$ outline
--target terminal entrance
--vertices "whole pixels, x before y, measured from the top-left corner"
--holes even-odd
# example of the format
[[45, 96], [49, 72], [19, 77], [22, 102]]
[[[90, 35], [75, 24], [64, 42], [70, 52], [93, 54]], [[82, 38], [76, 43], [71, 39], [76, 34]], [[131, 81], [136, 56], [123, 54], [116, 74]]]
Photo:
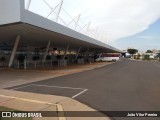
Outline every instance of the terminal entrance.
[[14, 23], [16, 24], [11, 24], [0, 26], [0, 67], [8, 67], [21, 69], [38, 68], [47, 68], [62, 67], [77, 64], [94, 63], [96, 54], [103, 53], [116, 53], [120, 51], [111, 46], [107, 45], [89, 37], [76, 33], [72, 31], [70, 36], [62, 33], [59, 33], [39, 27], [24, 23]]
[[47, 44], [45, 45], [40, 45], [38, 42], [39, 45], [36, 46], [31, 43], [25, 44], [19, 40], [17, 44], [16, 41], [17, 43], [17, 37], [15, 41], [16, 42], [7, 42], [9, 43], [1, 42], [0, 45], [0, 68], [4, 68], [9, 67], [21, 69], [38, 68], [49, 68], [51, 69], [55, 67], [62, 67], [70, 65], [78, 64], [82, 64], [93, 63], [95, 60], [95, 54], [97, 53], [92, 51], [88, 48], [79, 47], [78, 49], [74, 49], [68, 45], [67, 44], [65, 49], [65, 47], [63, 48], [56, 46], [55, 48], [50, 41], [45, 43]]

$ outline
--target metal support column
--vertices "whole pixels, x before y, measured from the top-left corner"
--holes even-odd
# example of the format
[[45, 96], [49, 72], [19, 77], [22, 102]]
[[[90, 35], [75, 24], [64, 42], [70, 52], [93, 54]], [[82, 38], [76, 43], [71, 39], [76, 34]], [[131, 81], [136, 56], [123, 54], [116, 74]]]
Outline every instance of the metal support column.
[[89, 61], [89, 48], [88, 48], [85, 54], [86, 57]]
[[24, 69], [27, 69], [27, 58], [25, 54], [24, 66]]
[[50, 41], [48, 41], [48, 42], [44, 56], [43, 61], [44, 63], [46, 60], [46, 59], [49, 49], [50, 45]]
[[62, 8], [63, 2], [63, 0], [61, 0], [60, 6], [57, 14], [56, 21], [57, 22], [58, 22], [59, 16]]
[[70, 46], [68, 44], [66, 50], [64, 54], [63, 60], [65, 60], [65, 58], [67, 54], [68, 50]]
[[91, 22], [89, 22], [86, 30], [86, 35], [88, 33], [90, 25], [91, 25]]
[[31, 3], [31, 0], [28, 0], [27, 6], [26, 10], [27, 9], [28, 11]]
[[19, 34], [16, 38], [14, 46], [12, 52], [8, 66], [9, 67], [11, 67], [13, 63], [16, 53], [17, 49], [20, 39], [20, 35]]
[[76, 61], [78, 57], [82, 47], [81, 46], [78, 50], [76, 57], [76, 59], [75, 59]]
[[88, 54], [90, 49], [88, 47], [86, 54], [87, 52], [87, 56]]
[[76, 30], [76, 29], [78, 25], [79, 19], [80, 21], [81, 14], [79, 14], [76, 22], [74, 30]]

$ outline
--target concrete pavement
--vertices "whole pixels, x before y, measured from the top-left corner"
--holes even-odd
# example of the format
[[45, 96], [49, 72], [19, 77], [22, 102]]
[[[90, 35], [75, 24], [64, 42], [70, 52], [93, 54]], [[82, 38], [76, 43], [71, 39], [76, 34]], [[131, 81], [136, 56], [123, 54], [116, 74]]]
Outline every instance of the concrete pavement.
[[[62, 92], [58, 92], [56, 86], [61, 87], [80, 88], [87, 89], [87, 91], [79, 95], [75, 99], [98, 110], [103, 111], [160, 111], [160, 107], [159, 103], [160, 99], [160, 86], [159, 88], [160, 82], [159, 80], [160, 76], [159, 72], [160, 70], [160, 62], [139, 61], [135, 61], [126, 60], [113, 64], [96, 69], [79, 73], [74, 74], [41, 81], [28, 84], [29, 86], [22, 85], [21, 88], [15, 90], [30, 92], [39, 93], [43, 93], [44, 88], [52, 92], [45, 93], [43, 94], [47, 94], [58, 95]], [[114, 118], [112, 119], [121, 120], [159, 120], [159, 118]], [[66, 92], [63, 96], [72, 97], [70, 92]], [[21, 86], [11, 87], [10, 89], [14, 89]], [[42, 87], [36, 87], [40, 85]]]
[[[4, 90], [0, 90], [0, 106], [5, 106], [3, 107], [11, 108], [16, 110], [25, 111], [50, 111], [57, 114], [53, 116], [55, 117], [36, 118], [32, 119], [35, 120], [97, 120], [97, 118], [100, 120], [110, 120], [107, 116], [102, 113], [101, 113], [94, 109], [77, 101], [67, 97], [58, 96], [48, 95], [39, 94], [23, 92], [18, 91]], [[97, 112], [99, 116], [104, 116], [102, 117], [69, 117], [65, 116], [65, 111], [93, 111]], [[53, 112], [54, 110], [55, 112]]]
[[84, 71], [90, 70], [101, 67], [107, 65], [111, 64], [113, 63], [103, 62], [101, 63], [97, 63], [77, 65], [72, 66], [62, 67], [51, 69], [26, 69], [28, 70], [20, 69], [0, 69], [0, 89], [13, 86], [29, 83], [36, 82], [34, 81], [39, 81], [53, 78], [66, 75], [72, 74]]
[[[0, 106], [11, 108], [18, 110], [25, 111], [96, 111], [97, 114], [101, 116], [106, 116], [104, 117], [98, 117], [99, 120], [109, 120], [109, 118], [105, 115], [88, 106], [81, 103], [73, 99], [66, 97], [59, 96], [53, 95], [47, 95], [34, 93], [24, 92], [12, 90], [6, 90], [2, 88], [11, 87], [17, 85], [26, 84], [30, 83], [47, 79], [54, 78], [60, 76], [64, 76], [64, 75], [76, 73], [90, 70], [101, 67], [112, 63], [96, 63], [94, 64], [86, 65], [70, 66], [70, 67], [54, 69], [53, 71], [49, 70], [23, 70], [1, 69], [0, 76]], [[34, 120], [85, 120], [95, 120], [98, 118], [92, 117], [65, 117], [67, 116], [62, 117], [62, 115], [58, 115], [61, 113], [57, 114], [57, 117], [47, 118], [34, 118]], [[76, 89], [74, 90], [78, 90], [80, 89]]]

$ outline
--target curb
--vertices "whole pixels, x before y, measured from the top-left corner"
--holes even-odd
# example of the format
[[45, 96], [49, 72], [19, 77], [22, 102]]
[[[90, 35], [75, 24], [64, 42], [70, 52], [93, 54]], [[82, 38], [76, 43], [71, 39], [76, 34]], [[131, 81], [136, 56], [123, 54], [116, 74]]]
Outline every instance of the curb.
[[[67, 120], [64, 114], [64, 111], [62, 105], [58, 104], [56, 104], [48, 102], [41, 101], [29, 99], [22, 98], [10, 96], [2, 95], [0, 93], [0, 97], [8, 98], [13, 99], [20, 100], [28, 102], [36, 103], [50, 105], [56, 106], [56, 107], [58, 114], [58, 120]], [[62, 118], [62, 116], [63, 116], [63, 117]]]

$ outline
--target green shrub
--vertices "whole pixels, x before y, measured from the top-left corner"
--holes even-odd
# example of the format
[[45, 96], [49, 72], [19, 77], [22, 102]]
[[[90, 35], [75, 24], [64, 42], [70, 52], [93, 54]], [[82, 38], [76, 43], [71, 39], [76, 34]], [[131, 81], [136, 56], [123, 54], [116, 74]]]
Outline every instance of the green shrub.
[[144, 55], [143, 61], [144, 60], [150, 60], [150, 56], [148, 55]]

